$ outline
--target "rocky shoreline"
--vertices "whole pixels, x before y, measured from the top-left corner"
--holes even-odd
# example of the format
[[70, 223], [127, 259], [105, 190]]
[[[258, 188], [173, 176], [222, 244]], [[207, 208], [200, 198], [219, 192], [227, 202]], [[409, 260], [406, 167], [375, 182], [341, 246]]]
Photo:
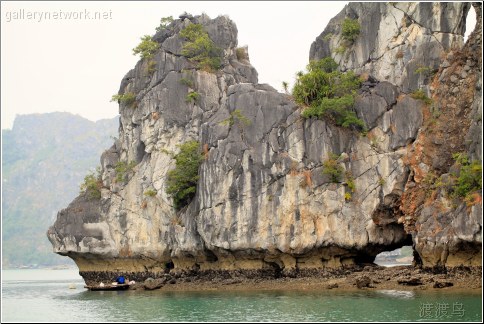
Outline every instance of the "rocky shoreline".
[[[482, 267], [426, 268], [418, 268], [411, 266], [384, 267], [375, 265], [344, 267], [336, 269], [308, 269], [284, 273], [270, 269], [258, 270], [236, 270], [232, 271], [216, 270], [199, 271], [195, 270], [172, 273], [122, 273], [130, 280], [137, 281], [129, 290], [195, 291], [214, 290], [319, 290], [333, 289], [342, 290], [367, 289], [425, 290], [439, 289], [452, 290], [470, 290], [476, 292], [482, 292]], [[112, 281], [120, 273], [102, 272], [80, 272], [88, 285], [97, 285], [102, 281], [107, 282]]]

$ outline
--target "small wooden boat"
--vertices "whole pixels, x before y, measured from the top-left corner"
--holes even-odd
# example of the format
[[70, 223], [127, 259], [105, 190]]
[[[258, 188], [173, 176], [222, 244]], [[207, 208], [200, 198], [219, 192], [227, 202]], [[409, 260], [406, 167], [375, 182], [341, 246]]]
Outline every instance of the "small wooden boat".
[[130, 285], [128, 284], [120, 284], [116, 285], [110, 285], [98, 286], [100, 285], [95, 286], [91, 286], [85, 285], [84, 288], [86, 288], [92, 291], [100, 291], [119, 290], [124, 290], [128, 289]]

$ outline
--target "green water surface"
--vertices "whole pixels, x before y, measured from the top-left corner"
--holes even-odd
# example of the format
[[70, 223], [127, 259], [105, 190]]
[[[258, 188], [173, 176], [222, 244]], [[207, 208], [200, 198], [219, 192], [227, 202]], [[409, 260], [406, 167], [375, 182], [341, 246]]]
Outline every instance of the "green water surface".
[[[213, 292], [112, 291], [91, 292], [83, 289], [83, 282], [74, 270], [5, 270], [2, 276], [2, 321], [86, 322], [91, 321], [204, 321], [208, 322], [239, 321], [441, 321], [482, 321], [482, 295], [478, 293], [457, 293], [446, 291], [424, 291], [370, 290], [347, 292], [330, 290], [306, 292], [290, 291], [233, 291]], [[75, 283], [76, 289], [68, 289], [71, 283]]]

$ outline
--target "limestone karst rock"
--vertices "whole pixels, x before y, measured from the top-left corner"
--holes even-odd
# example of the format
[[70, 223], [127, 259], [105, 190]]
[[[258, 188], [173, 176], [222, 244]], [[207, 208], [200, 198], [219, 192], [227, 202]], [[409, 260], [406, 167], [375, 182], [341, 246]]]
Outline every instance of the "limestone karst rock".
[[[121, 82], [120, 94], [131, 92], [136, 95], [135, 107], [120, 103], [120, 138], [101, 157], [103, 186], [102, 197], [98, 202], [81, 195], [59, 214], [57, 221], [47, 232], [55, 252], [73, 258], [83, 274], [110, 271], [156, 273], [172, 267], [176, 269], [255, 269], [276, 268], [285, 270], [330, 267], [372, 261], [379, 252], [414, 243], [426, 265], [445, 264], [446, 258], [434, 259], [430, 239], [419, 236], [419, 229], [412, 225], [428, 218], [430, 214], [420, 210], [409, 216], [402, 206], [402, 196], [415, 179], [414, 165], [410, 161], [416, 142], [425, 127], [427, 105], [409, 94], [419, 88], [431, 95], [432, 77], [414, 72], [421, 66], [439, 70], [447, 53], [462, 50], [465, 17], [470, 7], [469, 3], [351, 3], [333, 19], [311, 47], [310, 59], [333, 56], [342, 70], [353, 69], [365, 78], [353, 108], [370, 129], [366, 136], [319, 119], [303, 119], [297, 106], [290, 97], [265, 84], [258, 84], [257, 73], [248, 60], [237, 58], [237, 27], [227, 17], [187, 16], [177, 20], [153, 37], [161, 46], [151, 59], [140, 60]], [[179, 151], [178, 145], [191, 140], [199, 141], [205, 152], [195, 197], [189, 205], [180, 211], [174, 210], [172, 198], [166, 194], [167, 173], [175, 165], [173, 154]], [[178, 33], [191, 23], [201, 24], [215, 44], [223, 49], [222, 68], [218, 71], [204, 72], [182, 54], [184, 40]], [[473, 214], [472, 222], [453, 226], [462, 231], [445, 237], [452, 241], [480, 246], [482, 220], [476, 216], [482, 206], [475, 205], [470, 212], [464, 207], [448, 212], [452, 215], [461, 215], [455, 221]], [[335, 183], [321, 171], [323, 163], [332, 153], [339, 156], [338, 163], [354, 180], [356, 189], [347, 200], [348, 179]], [[352, 44], [342, 40], [340, 26], [345, 17], [357, 19], [361, 26], [360, 34]], [[119, 162], [128, 165], [132, 160], [136, 165], [124, 175], [126, 181], [118, 181], [115, 169]], [[461, 258], [462, 264], [474, 264], [481, 256], [473, 251], [468, 260]], [[191, 91], [199, 94], [194, 100], [186, 100]], [[234, 115], [235, 110], [249, 121], [245, 123]], [[157, 191], [153, 197], [143, 194], [148, 190]], [[474, 75], [479, 75], [478, 64], [474, 61]], [[148, 64], [155, 65], [155, 70], [149, 73]], [[481, 159], [479, 150], [475, 149], [476, 158]], [[477, 136], [471, 135], [472, 148]], [[345, 45], [344, 52], [334, 50]], [[479, 103], [474, 110], [481, 112]]]

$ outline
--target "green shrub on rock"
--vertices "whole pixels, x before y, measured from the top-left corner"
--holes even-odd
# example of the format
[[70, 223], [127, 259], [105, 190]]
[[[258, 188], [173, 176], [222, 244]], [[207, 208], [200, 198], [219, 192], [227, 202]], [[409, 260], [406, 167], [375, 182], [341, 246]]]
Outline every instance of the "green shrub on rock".
[[156, 68], [157, 62], [155, 60], [151, 60], [151, 58], [146, 64], [145, 72], [147, 76], [151, 76], [157, 70]]
[[185, 102], [190, 102], [194, 103], [195, 102], [200, 98], [200, 94], [199, 93], [194, 91], [190, 91], [187, 95], [185, 100], [187, 101]]
[[151, 58], [156, 51], [157, 51], [159, 47], [159, 43], [153, 41], [151, 36], [150, 35], [146, 35], [141, 38], [141, 42], [138, 46], [133, 49], [133, 55], [138, 55], [139, 53], [142, 59], [147, 58]]
[[307, 67], [307, 73], [299, 75], [296, 83], [293, 89], [293, 96], [296, 102], [307, 107], [302, 111], [301, 116], [306, 118], [315, 117], [332, 120], [336, 125], [363, 131], [366, 129], [364, 122], [358, 118], [352, 109], [354, 105], [354, 98], [356, 91], [360, 86], [361, 82], [360, 78], [351, 71], [343, 73], [337, 70], [338, 65], [332, 58], [328, 57], [318, 61], [311, 61]]
[[337, 162], [338, 156], [334, 154], [330, 154], [330, 156], [323, 163], [323, 169], [322, 173], [326, 175], [330, 176], [331, 182], [336, 183], [341, 182], [344, 171], [344, 168]]
[[355, 19], [345, 18], [342, 24], [342, 35], [343, 39], [353, 42], [359, 36], [360, 32], [360, 25], [357, 19]]
[[197, 63], [197, 67], [208, 72], [212, 72], [221, 68], [221, 63], [222, 49], [216, 46], [214, 42], [210, 38], [207, 32], [204, 30], [202, 25], [198, 24], [191, 24], [180, 31], [180, 36], [186, 40], [181, 53], [192, 61]]
[[179, 210], [185, 206], [188, 205], [195, 195], [199, 177], [198, 172], [200, 166], [203, 160], [203, 157], [200, 151], [200, 144], [196, 141], [189, 141], [180, 145], [180, 152], [174, 156], [176, 162], [175, 169], [168, 171], [167, 186], [166, 190], [167, 194], [173, 197], [175, 209]]
[[135, 94], [131, 92], [128, 92], [120, 95], [119, 94], [113, 95], [111, 101], [115, 101], [116, 102], [125, 104], [128, 106], [129, 106], [133, 107], [136, 99], [136, 95]]
[[167, 16], [169, 17], [165, 17], [161, 18], [160, 23], [161, 24], [157, 27], [156, 28], [156, 32], [160, 32], [162, 30], [167, 29], [170, 24], [174, 21], [173, 16]]
[[236, 49], [236, 54], [237, 60], [247, 60], [249, 59], [245, 49], [241, 47]]
[[241, 109], [237, 109], [230, 113], [230, 117], [220, 122], [219, 124], [224, 126], [228, 125], [229, 126], [233, 126], [237, 120], [238, 121], [239, 121], [241, 126], [249, 126], [251, 123], [250, 119], [247, 118], [240, 110]]
[[157, 192], [156, 190], [149, 188], [151, 189], [146, 190], [144, 193], [145, 196], [153, 197], [156, 196]]
[[194, 86], [194, 82], [189, 78], [184, 78], [186, 77], [182, 78], [181, 78], [179, 82], [181, 83], [179, 84], [185, 85], [190, 88], [193, 88]]
[[458, 153], [453, 155], [456, 162], [460, 167], [460, 169], [453, 188], [454, 195], [465, 198], [469, 195], [475, 192], [480, 192], [482, 188], [482, 163], [479, 161], [469, 161], [468, 156], [464, 153]]
[[415, 91], [411, 93], [411, 97], [417, 100], [421, 100], [422, 101], [426, 104], [429, 105], [432, 103], [432, 99], [429, 98], [422, 89], [418, 89], [420, 90], [415, 90]]
[[84, 181], [80, 186], [80, 189], [81, 193], [85, 193], [92, 199], [100, 199], [101, 197], [101, 193], [100, 189], [101, 189], [103, 185], [100, 166], [96, 169], [96, 173], [92, 172], [89, 173], [85, 176]]
[[136, 165], [136, 162], [134, 161], [127, 163], [123, 161], [119, 161], [116, 165], [115, 167], [116, 181], [119, 182], [124, 182], [127, 180], [127, 176], [131, 173]]

